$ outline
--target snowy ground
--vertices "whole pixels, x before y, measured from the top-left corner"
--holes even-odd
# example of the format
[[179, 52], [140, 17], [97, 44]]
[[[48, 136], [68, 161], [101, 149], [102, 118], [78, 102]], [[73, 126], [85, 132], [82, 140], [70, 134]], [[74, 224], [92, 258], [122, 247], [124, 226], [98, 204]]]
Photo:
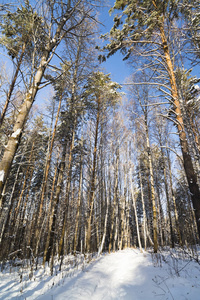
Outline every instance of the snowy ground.
[[79, 268], [72, 256], [65, 259], [63, 270], [51, 277], [48, 268], [41, 268], [32, 274], [30, 279], [30, 271], [25, 271], [19, 268], [10, 270], [7, 268], [0, 275], [0, 299], [13, 299], [64, 300], [101, 300], [117, 299], [146, 300], [162, 300], [166, 299], [183, 300], [200, 300], [200, 265], [196, 262], [187, 258], [182, 254], [173, 252], [172, 255], [165, 253], [156, 257], [146, 252], [142, 254], [136, 249], [128, 249], [114, 253], [102, 255], [100, 258], [93, 260], [88, 264], [79, 261]]

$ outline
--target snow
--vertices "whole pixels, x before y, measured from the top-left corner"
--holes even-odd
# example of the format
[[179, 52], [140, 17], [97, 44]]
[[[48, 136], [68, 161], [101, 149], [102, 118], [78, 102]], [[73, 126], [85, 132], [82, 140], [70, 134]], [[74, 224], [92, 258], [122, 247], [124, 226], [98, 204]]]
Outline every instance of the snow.
[[0, 181], [3, 182], [5, 172], [3, 171], [5, 170], [0, 170]]
[[[55, 36], [52, 40], [52, 43], [56, 43], [56, 39]], [[67, 19], [65, 18], [64, 18], [63, 17], [63, 21], [66, 21], [64, 19]]]
[[32, 95], [33, 93], [33, 87], [31, 87], [29, 91], [29, 94]]
[[15, 138], [20, 134], [21, 130], [22, 129], [17, 129], [12, 135], [11, 137]]
[[94, 259], [89, 263], [84, 266], [82, 261], [80, 269], [77, 265], [70, 262], [70, 256], [66, 258], [63, 269], [60, 273], [57, 269], [54, 276], [50, 277], [48, 266], [44, 270], [41, 266], [38, 271], [34, 271], [30, 279], [25, 277], [29, 274], [18, 267], [18, 271], [10, 273], [8, 269], [1, 273], [0, 278], [0, 299], [17, 299], [60, 300], [68, 299], [73, 300], [86, 300], [90, 299], [99, 300], [123, 299], [146, 300], [168, 300], [173, 299], [186, 300], [198, 300], [200, 291], [200, 266], [197, 262], [182, 254], [178, 257], [176, 252], [168, 252], [156, 255], [146, 252], [142, 253], [137, 249], [128, 249], [110, 254], [105, 254], [98, 258]]
[[188, 100], [187, 102], [188, 106], [189, 104], [193, 104], [194, 103], [194, 99], [190, 99], [192, 100]]

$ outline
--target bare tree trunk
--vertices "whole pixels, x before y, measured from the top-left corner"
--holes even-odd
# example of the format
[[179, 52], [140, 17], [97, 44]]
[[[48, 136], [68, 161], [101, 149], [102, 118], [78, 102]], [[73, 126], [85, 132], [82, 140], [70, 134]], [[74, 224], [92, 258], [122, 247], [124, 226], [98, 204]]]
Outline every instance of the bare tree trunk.
[[49, 204], [47, 215], [47, 220], [46, 225], [44, 231], [44, 232], [48, 232], [48, 230], [50, 222], [51, 214], [53, 207], [53, 199], [54, 193], [56, 182], [56, 181], [58, 178], [58, 172], [59, 166], [58, 168], [60, 155], [60, 150], [59, 148], [57, 155], [57, 160], [54, 172], [53, 180], [52, 185], [51, 191], [50, 195]]
[[48, 177], [50, 166], [52, 154], [54, 143], [57, 126], [61, 106], [62, 98], [62, 92], [59, 98], [59, 101], [57, 113], [52, 136], [50, 145], [49, 150], [47, 157], [46, 165], [45, 167], [43, 179], [42, 188], [40, 200], [40, 206], [38, 218], [38, 225], [40, 225], [42, 214], [43, 205], [46, 189], [47, 185]]
[[26, 186], [27, 181], [29, 177], [29, 170], [31, 165], [32, 159], [32, 157], [34, 154], [35, 141], [33, 141], [33, 142], [30, 154], [29, 160], [28, 162], [28, 166], [26, 172], [24, 181], [21, 192], [19, 198], [17, 206], [15, 209], [14, 218], [15, 221], [18, 215], [21, 203], [23, 196]]
[[130, 248], [130, 235], [131, 237], [130, 230], [130, 212], [131, 208], [130, 201], [131, 203], [130, 198], [129, 192], [128, 190], [128, 195], [126, 205], [126, 232], [125, 237], [126, 235], [126, 241], [125, 246], [129, 248]]
[[100, 99], [97, 99], [97, 105], [98, 103], [96, 122], [95, 137], [93, 155], [93, 163], [92, 174], [90, 191], [88, 205], [87, 227], [86, 251], [89, 252], [90, 252], [91, 231], [91, 223], [93, 211], [94, 201], [95, 192], [96, 178], [96, 173], [97, 155], [97, 147], [98, 137], [98, 133], [100, 118]]
[[0, 163], [0, 196], [2, 196], [2, 192], [10, 171], [12, 163], [20, 141], [23, 129], [25, 124], [31, 108], [35, 100], [35, 98], [42, 80], [43, 76], [48, 64], [53, 56], [53, 52], [56, 48], [60, 42], [63, 36], [61, 37], [63, 27], [67, 21], [69, 17], [68, 11], [62, 18], [58, 24], [56, 32], [54, 36], [47, 44], [44, 51], [41, 59], [40, 64], [37, 70], [32, 83], [25, 97], [24, 101], [21, 106], [20, 110], [13, 128], [13, 132], [9, 139], [8, 138], [8, 143], [6, 148], [2, 159]]
[[[106, 234], [107, 228], [108, 212], [108, 205], [109, 201], [108, 198], [108, 194], [105, 190], [106, 196], [106, 201], [105, 206], [106, 204], [106, 210], [104, 222], [104, 226], [103, 235], [100, 246], [99, 247], [98, 251], [98, 255], [99, 257], [101, 253], [102, 253], [105, 241]], [[104, 183], [104, 187], [105, 189], [105, 185]]]
[[171, 86], [171, 90], [172, 98], [174, 105], [174, 109], [177, 123], [177, 127], [180, 140], [180, 142], [183, 158], [183, 162], [186, 175], [188, 184], [195, 213], [199, 237], [200, 237], [200, 190], [197, 181], [197, 175], [194, 169], [192, 159], [190, 154], [186, 135], [184, 125], [181, 109], [180, 101], [179, 100], [176, 81], [173, 65], [171, 60], [170, 53], [167, 40], [165, 35], [164, 26], [164, 16], [163, 21], [160, 25], [160, 33], [165, 60], [168, 70], [169, 78]]
[[152, 156], [151, 153], [149, 137], [148, 127], [147, 120], [147, 116], [145, 116], [145, 122], [146, 138], [146, 142], [148, 155], [148, 159], [150, 176], [150, 180], [151, 196], [152, 205], [153, 217], [153, 231], [154, 249], [154, 253], [157, 253], [158, 249], [158, 245], [157, 228], [157, 213], [155, 197], [154, 181], [153, 172]]
[[71, 183], [72, 164], [72, 157], [74, 146], [75, 133], [76, 125], [76, 120], [75, 122], [72, 134], [72, 138], [70, 148], [68, 166], [67, 178], [66, 195], [65, 206], [63, 219], [62, 226], [62, 230], [61, 237], [59, 243], [59, 247], [58, 251], [59, 259], [63, 251], [64, 239], [65, 234], [66, 230], [67, 220], [69, 204], [69, 199]]
[[24, 148], [17, 170], [14, 183], [12, 189], [11, 194], [9, 198], [8, 205], [8, 209], [6, 209], [5, 215], [1, 209], [0, 207], [0, 218], [2, 222], [2, 226], [0, 229], [1, 234], [0, 237], [0, 246], [3, 239], [4, 231], [7, 230], [7, 229], [10, 219], [11, 216], [14, 203], [13, 198], [16, 186], [21, 168], [22, 160], [23, 162], [24, 155], [26, 151], [28, 146], [28, 142], [27, 142], [25, 147]]
[[[175, 245], [174, 244], [174, 237], [172, 221], [171, 212], [171, 208], [169, 194], [168, 189], [167, 178], [165, 162], [164, 163], [164, 170], [163, 168], [164, 176], [165, 190], [166, 194], [167, 204], [167, 208], [169, 220], [170, 230], [171, 242], [171, 246], [173, 249]], [[164, 156], [162, 152], [163, 162], [164, 160]]]
[[[76, 252], [77, 244], [78, 229], [79, 223], [80, 214], [81, 202], [82, 185], [83, 177], [83, 152], [81, 149], [80, 169], [79, 186], [78, 194], [77, 205], [76, 219], [75, 223], [74, 238], [74, 253]], [[82, 138], [81, 147], [83, 147], [83, 136]]]
[[119, 238], [119, 215], [118, 217], [119, 213], [119, 204], [117, 201], [116, 208], [115, 223], [115, 229], [113, 243], [113, 251], [114, 253], [116, 249], [116, 245], [117, 245], [117, 249], [119, 249], [119, 242], [118, 244]]
[[136, 200], [134, 193], [133, 185], [132, 170], [131, 152], [131, 144], [130, 142], [129, 155], [130, 171], [129, 169], [130, 175], [130, 180], [131, 190], [131, 194], [133, 205], [135, 217], [136, 226], [137, 232], [138, 242], [140, 250], [140, 252], [143, 252], [141, 242], [139, 226], [137, 211]]
[[114, 224], [116, 212], [116, 204], [118, 193], [118, 176], [119, 158], [119, 145], [116, 150], [116, 155], [115, 172], [115, 177], [114, 192], [113, 201], [113, 205], [111, 205], [112, 209], [111, 216], [111, 224], [110, 233], [109, 250], [108, 248], [109, 253], [110, 253], [113, 242], [114, 230]]
[[141, 242], [140, 236], [139, 225], [137, 213], [136, 201], [133, 188], [132, 177], [132, 171], [130, 168], [130, 174], [131, 190], [131, 196], [132, 198], [134, 211], [136, 224], [137, 233], [139, 248], [140, 248], [140, 252], [143, 252]]
[[14, 76], [10, 85], [9, 91], [8, 91], [5, 104], [0, 117], [0, 127], [1, 127], [4, 120], [7, 109], [10, 102], [10, 101], [14, 88], [16, 82], [20, 69], [24, 55], [26, 47], [25, 44], [23, 44], [21, 53], [19, 59], [17, 63], [17, 68], [16, 68]]
[[[147, 224], [147, 220], [145, 206], [144, 200], [143, 187], [142, 181], [141, 170], [141, 166], [139, 166], [139, 178], [140, 182], [141, 196], [142, 203], [143, 213], [143, 223], [144, 239], [144, 248], [146, 252], [147, 246], [147, 229], [148, 231]], [[153, 242], [152, 243], [153, 245]]]
[[172, 180], [171, 164], [169, 155], [169, 151], [167, 149], [167, 157], [169, 172], [170, 186], [171, 192], [174, 208], [175, 221], [177, 233], [178, 235], [179, 244], [182, 246], [182, 242], [180, 230], [178, 216], [178, 212], [176, 203], [176, 199], [175, 199], [173, 187]]
[[47, 260], [49, 262], [53, 249], [53, 242], [55, 231], [56, 220], [58, 207], [59, 199], [63, 182], [63, 179], [65, 167], [66, 154], [67, 146], [66, 141], [64, 145], [63, 144], [62, 156], [60, 164], [58, 173], [58, 177], [55, 194], [52, 207], [49, 223], [48, 232], [43, 258], [43, 263], [44, 265]]
[[162, 247], [164, 244], [164, 236], [163, 223], [164, 219], [162, 206], [161, 203], [160, 189], [159, 188], [158, 177], [157, 170], [155, 170], [155, 177], [154, 175], [155, 181], [155, 189], [157, 201], [157, 216], [158, 224], [159, 240], [160, 243], [159, 243]]
[[123, 184], [125, 185], [124, 188], [124, 194], [122, 195], [119, 203], [120, 207], [120, 235], [119, 246], [119, 250], [122, 250], [124, 247], [125, 230], [125, 209], [126, 193], [126, 182]]
[[[31, 182], [34, 170], [34, 168], [32, 165], [31, 171], [29, 167], [28, 170], [28, 177], [30, 182], [28, 187], [27, 190], [27, 194], [21, 206], [21, 214], [20, 211], [20, 206], [17, 207], [17, 209], [14, 214], [13, 224], [11, 227], [12, 233], [13, 231], [15, 232], [15, 236], [12, 240], [10, 251], [12, 252], [16, 249], [22, 248], [23, 243], [24, 245], [23, 249], [24, 247], [25, 249], [25, 241], [23, 224], [26, 210], [27, 203], [29, 198], [29, 193], [31, 186]], [[33, 159], [32, 164], [34, 164], [35, 160], [36, 159]], [[20, 196], [21, 197], [22, 197], [21, 193]], [[32, 152], [31, 155], [32, 157]], [[21, 202], [22, 198], [20, 201]]]

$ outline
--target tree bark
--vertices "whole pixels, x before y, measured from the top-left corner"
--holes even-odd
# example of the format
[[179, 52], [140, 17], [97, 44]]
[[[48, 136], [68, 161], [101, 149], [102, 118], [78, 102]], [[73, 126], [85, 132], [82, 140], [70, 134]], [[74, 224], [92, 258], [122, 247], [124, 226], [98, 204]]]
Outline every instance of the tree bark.
[[54, 143], [57, 126], [61, 106], [62, 98], [62, 92], [59, 98], [59, 101], [57, 113], [52, 136], [50, 145], [45, 168], [44, 172], [42, 188], [40, 200], [40, 207], [38, 219], [38, 221], [39, 223], [42, 215], [43, 204], [46, 190], [47, 185], [48, 177], [50, 166], [52, 154]]
[[67, 148], [67, 144], [65, 143], [63, 147], [61, 160], [58, 173], [58, 177], [55, 194], [53, 202], [52, 207], [49, 223], [48, 232], [47, 238], [44, 251], [43, 259], [43, 263], [44, 265], [47, 260], [49, 262], [53, 247], [56, 221], [58, 205], [59, 201], [59, 197], [60, 195], [63, 182], [64, 171], [65, 169], [66, 152]]
[[26, 47], [25, 44], [23, 44], [21, 54], [17, 63], [17, 68], [16, 68], [14, 76], [10, 85], [9, 91], [8, 91], [5, 104], [0, 117], [0, 127], [1, 127], [4, 120], [7, 109], [10, 102], [11, 97], [13, 92], [18, 75], [22, 62]]
[[[74, 254], [76, 253], [77, 243], [78, 232], [79, 222], [80, 215], [81, 201], [82, 186], [83, 176], [83, 152], [81, 148], [80, 168], [79, 183], [78, 197], [77, 202], [77, 203], [76, 221], [75, 222], [74, 239], [74, 246], [73, 248]], [[81, 147], [83, 147], [83, 137], [82, 140]]]
[[164, 27], [164, 16], [163, 18], [163, 23], [160, 24], [160, 33], [165, 60], [168, 70], [169, 77], [171, 88], [172, 99], [174, 103], [174, 109], [176, 117], [177, 125], [178, 132], [179, 136], [183, 159], [184, 168], [186, 175], [188, 184], [195, 213], [196, 220], [198, 231], [199, 237], [200, 239], [200, 190], [197, 181], [197, 175], [194, 169], [192, 159], [189, 150], [186, 133], [185, 132], [183, 119], [181, 109], [180, 102], [178, 96], [176, 80], [173, 66], [167, 41], [165, 34]]
[[116, 153], [115, 173], [115, 177], [114, 192], [113, 201], [113, 205], [111, 205], [112, 209], [111, 216], [111, 223], [110, 234], [109, 247], [108, 249], [109, 253], [110, 253], [113, 242], [114, 230], [114, 224], [116, 212], [116, 205], [118, 193], [118, 177], [119, 159], [119, 146], [117, 146]]
[[143, 226], [144, 242], [144, 248], [146, 252], [147, 246], [147, 222], [146, 213], [144, 200], [143, 189], [142, 179], [141, 174], [141, 169], [139, 165], [139, 178], [140, 182], [141, 198], [142, 203], [143, 215]]
[[23, 103], [21, 106], [20, 110], [13, 128], [13, 132], [9, 139], [2, 159], [0, 163], [0, 196], [2, 196], [2, 192], [10, 171], [12, 163], [20, 141], [23, 129], [25, 124], [31, 108], [33, 104], [46, 68], [53, 55], [52, 56], [54, 50], [58, 45], [61, 41], [61, 36], [62, 30], [69, 17], [68, 11], [63, 17], [58, 25], [56, 32], [53, 38], [47, 44], [40, 61], [40, 64], [37, 70], [32, 83], [26, 95]]
[[58, 254], [60, 259], [60, 257], [63, 251], [64, 239], [65, 234], [66, 230], [67, 220], [69, 204], [69, 199], [71, 183], [72, 167], [72, 154], [74, 148], [74, 144], [76, 125], [76, 119], [74, 122], [74, 126], [72, 134], [72, 138], [70, 148], [68, 165], [67, 180], [66, 192], [65, 201], [65, 206], [63, 219], [62, 226], [62, 231], [61, 236], [59, 242]]
[[154, 253], [157, 253], [158, 249], [158, 236], [157, 231], [158, 233], [157, 224], [157, 213], [155, 195], [154, 181], [153, 170], [152, 157], [151, 153], [149, 137], [148, 127], [147, 120], [147, 116], [145, 116], [145, 121], [146, 139], [147, 150], [148, 156], [148, 160], [150, 177], [150, 181], [151, 197], [152, 204], [153, 218], [153, 233], [154, 249]]
[[97, 111], [96, 124], [95, 133], [95, 137], [93, 155], [93, 161], [92, 174], [90, 191], [88, 205], [87, 227], [86, 249], [87, 252], [91, 251], [90, 250], [91, 232], [91, 223], [93, 211], [94, 201], [95, 192], [96, 178], [96, 173], [97, 155], [97, 150], [98, 134], [100, 118], [100, 98], [98, 98], [97, 101], [97, 106], [98, 104]]
[[[106, 204], [106, 209], [104, 223], [103, 235], [100, 246], [99, 247], [98, 251], [98, 255], [99, 257], [101, 253], [102, 253], [105, 241], [107, 228], [108, 212], [108, 203], [109, 203], [108, 199], [108, 195], [106, 192], [106, 201], [105, 206]], [[105, 189], [105, 186], [104, 187]]]
[[132, 175], [132, 169], [131, 156], [130, 159], [130, 178], [131, 190], [131, 194], [133, 205], [135, 217], [136, 226], [137, 232], [138, 242], [140, 250], [140, 252], [143, 252], [141, 242], [139, 227], [138, 217], [137, 212], [136, 201], [133, 188]]
[[172, 180], [171, 164], [169, 155], [169, 151], [167, 149], [167, 158], [169, 174], [170, 184], [171, 193], [174, 207], [174, 212], [176, 228], [178, 237], [179, 245], [183, 246], [182, 245], [182, 240], [180, 230], [178, 216], [178, 212], [176, 203], [176, 199], [175, 199], [173, 187]]

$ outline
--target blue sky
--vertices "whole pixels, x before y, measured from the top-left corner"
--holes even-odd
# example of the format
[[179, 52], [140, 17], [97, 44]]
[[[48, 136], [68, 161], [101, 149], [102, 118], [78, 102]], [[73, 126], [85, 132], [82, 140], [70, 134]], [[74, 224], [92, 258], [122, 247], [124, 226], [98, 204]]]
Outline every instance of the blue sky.
[[[102, 68], [104, 68], [106, 73], [111, 73], [111, 77], [113, 81], [115, 81], [119, 83], [123, 83], [125, 80], [130, 74], [130, 70], [127, 65], [127, 63], [123, 61], [122, 53], [118, 52], [113, 55], [113, 56], [109, 57], [106, 62], [102, 63]], [[107, 1], [111, 4], [107, 4], [107, 8], [106, 6], [101, 9], [100, 10], [100, 14], [99, 18], [101, 23], [105, 26], [101, 25], [100, 28], [102, 34], [109, 32], [113, 25], [113, 21], [114, 15], [110, 15], [108, 11], [113, 6], [115, 2], [114, 0], [109, 0], [111, 1]]]
[[[105, 61], [107, 62], [102, 63], [102, 68], [105, 68], [105, 72], [107, 73], [111, 73], [111, 77], [113, 81], [115, 81], [119, 83], [124, 83], [125, 79], [134, 71], [128, 67], [127, 62], [125, 62], [124, 63], [122, 53], [118, 52]], [[99, 18], [101, 23], [105, 25], [100, 26], [101, 33], [103, 34], [109, 32], [113, 25], [113, 22], [114, 14], [110, 15], [108, 11], [109, 11], [110, 8], [114, 6], [115, 0], [108, 0], [103, 8], [100, 8], [100, 14]], [[200, 77], [200, 71], [198, 66], [192, 68], [192, 76], [195, 76]], [[185, 64], [185, 68], [190, 69], [191, 65], [186, 61]]]

